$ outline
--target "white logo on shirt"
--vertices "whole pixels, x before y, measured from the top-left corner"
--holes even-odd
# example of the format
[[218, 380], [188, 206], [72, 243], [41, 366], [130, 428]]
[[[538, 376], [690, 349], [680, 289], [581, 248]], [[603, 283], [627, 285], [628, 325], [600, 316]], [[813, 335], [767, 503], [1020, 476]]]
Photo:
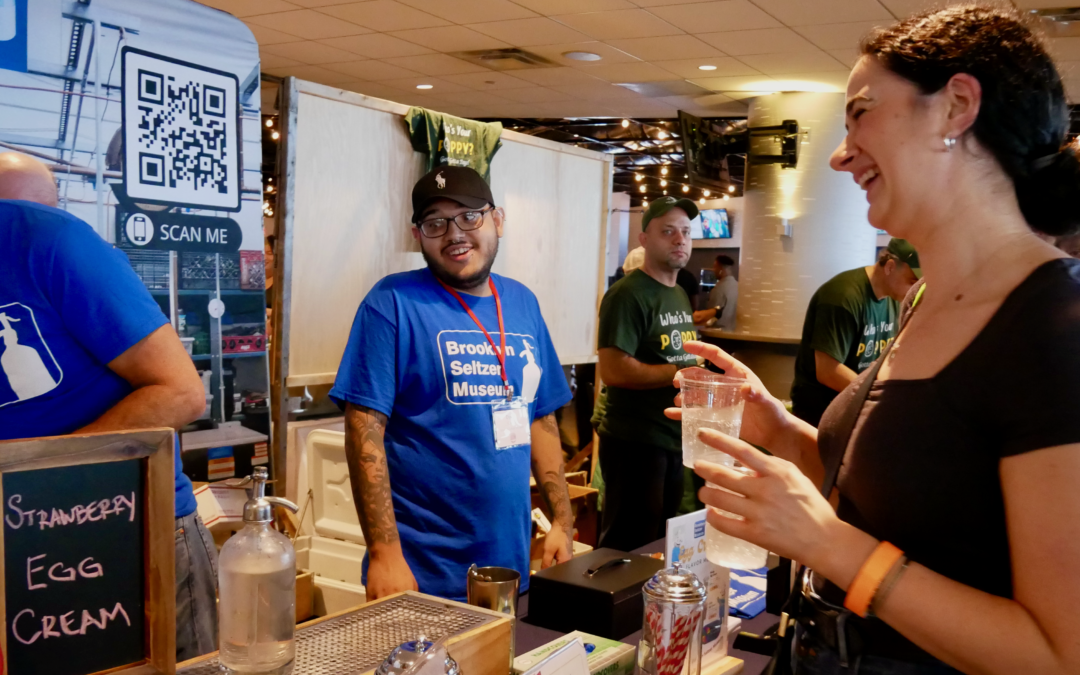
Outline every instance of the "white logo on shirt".
[[[0, 358], [0, 367], [14, 396], [0, 399], [0, 407], [38, 397], [56, 388], [62, 378], [62, 371], [40, 333], [31, 308], [17, 302], [0, 307], [0, 342], [4, 348]], [[55, 377], [47, 366], [50, 361], [59, 376]]]
[[[436, 341], [443, 369], [446, 399], [454, 405], [488, 404], [506, 398], [498, 356], [482, 332], [477, 330], [446, 330], [437, 334]], [[539, 364], [536, 349], [537, 341], [532, 335], [506, 333], [506, 360], [510, 384], [515, 388], [514, 395], [520, 396], [527, 402], [535, 401], [543, 370]], [[498, 332], [490, 334], [497, 345], [501, 341]], [[520, 380], [517, 375], [520, 366]]]

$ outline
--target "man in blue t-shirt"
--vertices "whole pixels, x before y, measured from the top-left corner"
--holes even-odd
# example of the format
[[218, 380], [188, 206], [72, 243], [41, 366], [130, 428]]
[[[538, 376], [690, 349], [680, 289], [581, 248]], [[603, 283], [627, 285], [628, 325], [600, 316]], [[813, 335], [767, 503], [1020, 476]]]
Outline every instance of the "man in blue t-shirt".
[[354, 497], [368, 552], [363, 565], [368, 600], [410, 589], [463, 601], [468, 565], [509, 567], [521, 573], [521, 592], [528, 588], [531, 528], [529, 466], [555, 519], [544, 545], [543, 566], [570, 559], [573, 522], [563, 468], [563, 456], [554, 412], [571, 400], [569, 389], [534, 295], [520, 283], [491, 273], [505, 218], [483, 179], [469, 167], [438, 167], [419, 180], [413, 190], [413, 235], [419, 242], [428, 268], [386, 276], [375, 285], [359, 307], [331, 396], [346, 408], [346, 448]]
[[[56, 204], [56, 188], [49, 170], [35, 160], [12, 152], [0, 154], [0, 440], [155, 427], [180, 428], [201, 415], [205, 405], [203, 385], [174, 330], [123, 254], [106, 243], [88, 224], [48, 204]], [[215, 548], [198, 515], [190, 481], [182, 472], [177, 450], [175, 476], [177, 599], [177, 656], [182, 660], [216, 649]]]

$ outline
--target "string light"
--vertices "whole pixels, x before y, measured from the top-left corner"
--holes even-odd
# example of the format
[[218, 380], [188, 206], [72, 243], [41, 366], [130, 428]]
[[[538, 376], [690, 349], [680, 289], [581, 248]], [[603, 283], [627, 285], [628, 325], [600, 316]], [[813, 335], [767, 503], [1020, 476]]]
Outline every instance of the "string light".
[[666, 189], [665, 191], [664, 189], [663, 194], [664, 195], [666, 196], [668, 194]]
[[269, 127], [267, 128], [273, 127], [273, 119], [271, 118], [267, 118], [265, 122], [266, 127]]
[[666, 187], [667, 183], [667, 181], [665, 180], [661, 180], [660, 183], [661, 187]]
[[641, 187], [640, 185], [639, 191], [643, 193], [646, 192], [646, 186], [642, 185]]
[[623, 119], [621, 123], [622, 128], [626, 128], [628, 127], [630, 123], [628, 119]]
[[657, 135], [657, 139], [663, 140], [667, 138], [669, 136], [664, 131], [660, 131]]
[[684, 193], [688, 193], [690, 189], [689, 186], [685, 185], [683, 185], [682, 190]]
[[710, 190], [706, 189], [704, 190], [703, 191], [703, 196], [705, 197], [709, 197], [711, 193], [710, 194]]
[[724, 195], [723, 198], [725, 201], [729, 200], [729, 196], [728, 195]]
[[735, 187], [734, 185], [730, 185], [728, 188], [728, 192], [730, 193], [734, 193], [735, 191]]
[[280, 133], [277, 131], [273, 131], [275, 132], [272, 132], [271, 136], [273, 140], [278, 140], [280, 137]]
[[704, 205], [706, 200], [704, 198], [700, 198], [702, 199], [699, 199], [699, 203], [703, 205], [703, 203]]
[[635, 181], [641, 182], [640, 181], [643, 179], [643, 175], [639, 173], [637, 174], [635, 174]]
[[668, 172], [668, 168], [665, 166], [661, 168], [661, 174], [666, 176]]

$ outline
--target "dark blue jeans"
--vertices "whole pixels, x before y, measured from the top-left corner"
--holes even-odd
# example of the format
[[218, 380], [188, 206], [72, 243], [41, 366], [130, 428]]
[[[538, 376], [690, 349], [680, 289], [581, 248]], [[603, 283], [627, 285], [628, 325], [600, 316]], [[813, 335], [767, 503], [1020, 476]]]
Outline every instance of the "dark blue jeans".
[[217, 650], [218, 622], [216, 602], [217, 578], [217, 550], [211, 535], [196, 512], [184, 517], [175, 519], [176, 614], [176, 654], [178, 663]]
[[938, 664], [916, 663], [872, 656], [853, 657], [847, 667], [841, 666], [839, 655], [834, 651], [817, 643], [800, 624], [797, 629], [795, 668], [795, 675], [962, 675], [959, 671], [942, 663]]

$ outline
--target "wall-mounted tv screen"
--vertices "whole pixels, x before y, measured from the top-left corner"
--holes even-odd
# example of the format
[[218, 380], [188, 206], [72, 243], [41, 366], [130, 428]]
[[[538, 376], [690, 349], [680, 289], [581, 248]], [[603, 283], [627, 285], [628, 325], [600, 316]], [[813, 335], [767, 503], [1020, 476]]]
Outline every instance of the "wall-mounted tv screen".
[[715, 239], [732, 238], [731, 229], [727, 209], [705, 209], [700, 211], [700, 215], [691, 222], [691, 235], [693, 239]]

